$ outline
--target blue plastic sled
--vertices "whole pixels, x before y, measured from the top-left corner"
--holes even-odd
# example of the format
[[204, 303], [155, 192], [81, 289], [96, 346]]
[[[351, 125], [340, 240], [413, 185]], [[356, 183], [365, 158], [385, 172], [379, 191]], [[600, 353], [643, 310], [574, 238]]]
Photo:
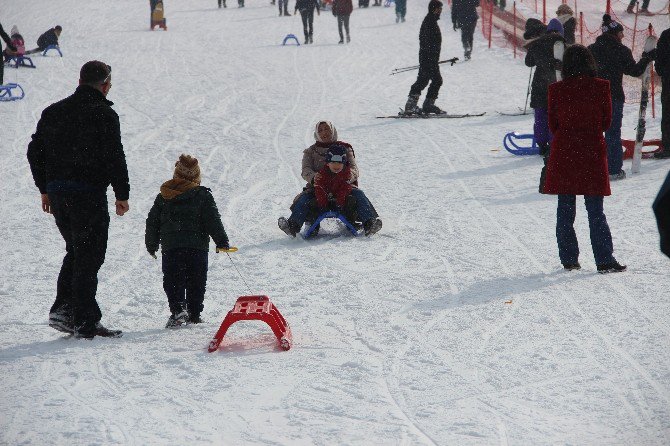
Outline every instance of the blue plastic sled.
[[6, 62], [9, 67], [19, 68], [21, 66], [29, 68], [36, 68], [31, 58], [26, 56], [11, 56]]
[[287, 34], [283, 40], [283, 41], [282, 45], [286, 45], [289, 40], [294, 40], [297, 45], [300, 46], [300, 44], [298, 38], [293, 34]]
[[58, 45], [48, 45], [43, 52], [43, 56], [46, 56], [48, 51], [51, 50], [55, 50], [59, 53], [60, 57], [63, 57], [63, 55]]
[[[515, 132], [511, 132], [506, 134], [503, 140], [503, 144], [506, 150], [515, 155], [521, 156], [528, 155], [535, 155], [539, 154], [539, 148], [536, 142], [533, 134], [518, 134]], [[531, 146], [521, 146], [516, 142], [521, 140], [531, 140]]]
[[[7, 83], [9, 84], [0, 85], [0, 101], [5, 102], [19, 100], [24, 98], [25, 94], [24, 90], [19, 84], [13, 83]], [[13, 91], [16, 89], [20, 90], [20, 96], [15, 95]]]
[[353, 226], [346, 218], [345, 216], [338, 212], [332, 211], [328, 211], [321, 214], [315, 221], [307, 230], [302, 237], [306, 239], [311, 236], [317, 226], [326, 218], [336, 218], [340, 220], [347, 228], [353, 236], [358, 236], [358, 232]]

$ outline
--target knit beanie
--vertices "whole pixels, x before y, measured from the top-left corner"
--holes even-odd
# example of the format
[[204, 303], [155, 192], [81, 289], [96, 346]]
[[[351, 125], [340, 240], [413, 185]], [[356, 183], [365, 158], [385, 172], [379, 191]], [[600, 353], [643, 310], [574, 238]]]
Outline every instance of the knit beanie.
[[197, 184], [201, 184], [201, 173], [197, 159], [189, 155], [181, 154], [179, 160], [175, 164], [175, 168], [173, 178], [176, 179], [183, 179]]
[[564, 29], [562, 23], [556, 18], [552, 18], [554, 19], [551, 19], [547, 27], [547, 32], [556, 32], [563, 36], [564, 32]]
[[557, 16], [564, 15], [570, 15], [572, 16], [574, 14], [572, 9], [569, 5], [565, 4], [560, 4], [562, 5], [559, 5], [556, 12]]
[[443, 3], [441, 1], [437, 0], [430, 0], [428, 7], [429, 13], [433, 13], [436, 9], [441, 8], [443, 7]]
[[616, 35], [624, 30], [622, 25], [617, 22], [612, 20], [611, 16], [608, 14], [603, 15], [603, 20], [601, 30], [603, 34], [608, 33]]

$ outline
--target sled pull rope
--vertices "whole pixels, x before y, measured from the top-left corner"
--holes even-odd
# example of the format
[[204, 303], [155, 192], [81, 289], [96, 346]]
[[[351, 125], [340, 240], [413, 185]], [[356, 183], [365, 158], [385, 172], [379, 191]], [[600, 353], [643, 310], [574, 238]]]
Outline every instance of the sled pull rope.
[[238, 251], [238, 247], [231, 247], [227, 249], [223, 249], [217, 248], [216, 251], [218, 253], [222, 252], [226, 253], [226, 254], [237, 273], [240, 277], [241, 278], [250, 294], [252, 294], [251, 290], [248, 284], [233, 261], [231, 256], [230, 255], [231, 251], [233, 253]]

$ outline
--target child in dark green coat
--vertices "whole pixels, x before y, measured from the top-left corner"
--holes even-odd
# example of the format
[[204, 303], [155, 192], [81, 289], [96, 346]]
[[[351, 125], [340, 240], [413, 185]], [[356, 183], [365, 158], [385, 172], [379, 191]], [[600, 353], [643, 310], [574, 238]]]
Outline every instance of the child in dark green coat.
[[155, 257], [160, 244], [162, 248], [163, 287], [167, 295], [171, 314], [165, 328], [174, 328], [186, 323], [200, 323], [207, 278], [209, 238], [213, 239], [218, 249], [229, 249], [229, 241], [214, 199], [209, 189], [200, 185], [201, 179], [200, 170], [197, 159], [183, 153], [176, 163], [173, 178], [162, 185], [146, 220], [145, 242], [147, 251]]

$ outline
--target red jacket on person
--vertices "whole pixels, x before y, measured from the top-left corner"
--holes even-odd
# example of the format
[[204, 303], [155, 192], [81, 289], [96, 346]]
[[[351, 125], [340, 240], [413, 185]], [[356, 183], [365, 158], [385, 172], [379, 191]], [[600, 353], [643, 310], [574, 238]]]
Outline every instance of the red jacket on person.
[[350, 15], [353, 10], [353, 5], [352, 0], [334, 0], [332, 5], [332, 9], [333, 15], [337, 16], [344, 15]]
[[609, 81], [587, 76], [577, 76], [550, 85], [548, 97], [548, 124], [553, 135], [543, 192], [547, 194], [588, 195], [597, 195], [606, 196], [611, 195], [607, 162], [607, 150], [603, 132], [609, 128], [612, 118], [611, 101]]
[[314, 178], [314, 189], [317, 202], [322, 209], [328, 207], [328, 198], [331, 193], [338, 206], [343, 207], [346, 202], [346, 198], [351, 192], [354, 187], [350, 184], [351, 176], [350, 168], [346, 166], [337, 174], [331, 171], [327, 165], [320, 170]]

